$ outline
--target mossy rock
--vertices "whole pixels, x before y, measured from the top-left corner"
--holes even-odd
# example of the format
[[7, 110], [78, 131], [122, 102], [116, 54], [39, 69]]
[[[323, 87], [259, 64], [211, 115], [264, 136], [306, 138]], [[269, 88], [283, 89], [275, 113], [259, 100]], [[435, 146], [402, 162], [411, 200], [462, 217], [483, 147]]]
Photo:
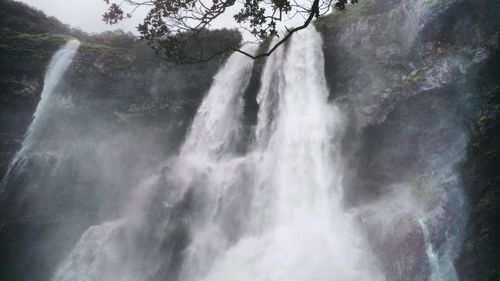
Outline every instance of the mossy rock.
[[30, 34], [22, 33], [5, 28], [1, 28], [0, 31], [0, 52], [4, 58], [15, 56], [21, 60], [25, 57], [37, 60], [48, 60], [53, 53], [65, 43], [74, 38], [69, 36], [63, 35], [46, 33], [42, 34]]
[[348, 5], [345, 10], [339, 11], [336, 10], [327, 15], [321, 17], [314, 22], [315, 26], [319, 31], [323, 31], [347, 26], [348, 24], [356, 21], [366, 15], [367, 15], [370, 8], [374, 6], [375, 2], [374, 0], [361, 0], [359, 3]]

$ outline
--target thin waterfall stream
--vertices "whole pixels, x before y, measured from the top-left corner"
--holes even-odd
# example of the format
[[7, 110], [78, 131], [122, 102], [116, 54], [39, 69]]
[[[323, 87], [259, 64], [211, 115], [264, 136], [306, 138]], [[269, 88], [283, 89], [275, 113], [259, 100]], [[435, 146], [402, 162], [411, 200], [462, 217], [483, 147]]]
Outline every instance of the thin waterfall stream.
[[39, 126], [45, 123], [43, 119], [46, 112], [50, 106], [51, 96], [61, 79], [72, 62], [75, 55], [80, 45], [79, 40], [70, 40], [58, 51], [54, 54], [48, 66], [44, 81], [44, 87], [40, 97], [40, 100], [33, 115], [33, 120], [28, 129], [20, 149], [13, 158], [5, 175], [0, 184], [0, 193], [3, 191], [12, 172], [12, 171], [21, 159], [29, 153], [33, 146], [39, 138], [39, 135], [43, 133], [43, 129]]
[[422, 218], [418, 220], [422, 230], [424, 238], [424, 242], [426, 247], [426, 253], [431, 269], [431, 281], [441, 281], [442, 279], [441, 275], [441, 271], [438, 257], [434, 250], [431, 240], [428, 228], [427, 229], [426, 223], [424, 218]]

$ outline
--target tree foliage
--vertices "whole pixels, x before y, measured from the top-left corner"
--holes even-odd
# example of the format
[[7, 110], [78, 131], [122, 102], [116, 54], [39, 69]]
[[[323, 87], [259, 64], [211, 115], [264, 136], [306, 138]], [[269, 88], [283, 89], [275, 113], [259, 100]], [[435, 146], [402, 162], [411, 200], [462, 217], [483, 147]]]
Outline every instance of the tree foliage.
[[[120, 4], [109, 0], [104, 0], [108, 5], [108, 9], [103, 16], [103, 20], [109, 24], [115, 24], [128, 17], [132, 17], [133, 13], [140, 8], [145, 8], [149, 10], [144, 20], [138, 27], [141, 38], [147, 40], [150, 46], [158, 52], [162, 52], [167, 58], [183, 62], [204, 61], [230, 50], [237, 51], [252, 58], [258, 58], [268, 56], [296, 32], [307, 27], [313, 20], [335, 9], [344, 10], [348, 2], [357, 4], [358, 0], [209, 0], [121, 0]], [[201, 34], [214, 24], [216, 20], [228, 13], [234, 13], [235, 9], [239, 9], [233, 16], [236, 26], [247, 31], [260, 40], [277, 37], [277, 42], [266, 52], [251, 54], [239, 49], [237, 45], [230, 44], [211, 54], [204, 53], [202, 48], [193, 56], [187, 56], [183, 50], [194, 41], [198, 40]], [[291, 27], [287, 26], [290, 22], [300, 23]], [[280, 30], [284, 31], [280, 35]]]

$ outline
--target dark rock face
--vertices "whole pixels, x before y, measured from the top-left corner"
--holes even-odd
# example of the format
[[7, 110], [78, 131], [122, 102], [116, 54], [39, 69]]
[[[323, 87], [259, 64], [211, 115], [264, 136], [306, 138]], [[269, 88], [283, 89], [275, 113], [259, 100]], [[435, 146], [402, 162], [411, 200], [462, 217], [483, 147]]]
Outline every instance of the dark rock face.
[[[420, 226], [418, 222], [409, 210], [403, 212], [400, 210], [405, 209], [404, 204], [400, 204], [392, 200], [382, 202], [385, 206], [377, 204], [366, 207], [361, 214], [363, 227], [367, 230], [367, 237], [371, 244], [373, 251], [377, 254], [381, 267], [386, 274], [387, 280], [425, 280], [425, 276], [429, 276], [430, 270], [429, 264], [425, 254], [425, 244]], [[395, 201], [405, 200], [402, 196]]]
[[[499, 109], [500, 99], [500, 89], [498, 85], [491, 93], [482, 107], [481, 115], [475, 120], [467, 153], [467, 158], [461, 167], [467, 193], [471, 206], [471, 217], [467, 226], [465, 238], [462, 247], [462, 254], [457, 261], [460, 276], [463, 276], [463, 280], [500, 280], [500, 222], [498, 218], [500, 207], [500, 193], [499, 188], [500, 184], [499, 157], [500, 141], [498, 137], [500, 133], [500, 113]], [[494, 62], [484, 69], [487, 72], [499, 74], [498, 67], [498, 55]], [[499, 82], [500, 77], [495, 80]]]
[[[351, 121], [351, 127], [345, 141], [344, 153], [349, 160], [344, 181], [347, 205], [368, 210], [359, 214], [374, 249], [389, 280], [430, 280], [431, 270], [421, 227], [417, 219], [424, 220], [429, 233], [430, 245], [438, 257], [444, 275], [451, 280], [481, 280], [481, 274], [463, 274], [470, 271], [459, 264], [455, 270], [453, 264], [459, 256], [468, 215], [467, 199], [463, 193], [464, 189], [474, 189], [474, 185], [463, 181], [459, 167], [464, 158], [471, 120], [478, 114], [480, 102], [498, 80], [492, 67], [497, 58], [499, 18], [493, 14], [500, 4], [487, 1], [419, 1], [395, 0], [391, 1], [360, 1], [359, 5], [353, 5], [344, 12], [321, 19], [316, 25], [324, 33], [325, 69], [331, 92], [330, 98], [343, 105]], [[481, 253], [468, 258], [478, 265]], [[393, 200], [394, 194], [406, 193], [410, 194]], [[391, 207], [385, 211], [381, 202]], [[411, 207], [400, 206], [404, 202]]]

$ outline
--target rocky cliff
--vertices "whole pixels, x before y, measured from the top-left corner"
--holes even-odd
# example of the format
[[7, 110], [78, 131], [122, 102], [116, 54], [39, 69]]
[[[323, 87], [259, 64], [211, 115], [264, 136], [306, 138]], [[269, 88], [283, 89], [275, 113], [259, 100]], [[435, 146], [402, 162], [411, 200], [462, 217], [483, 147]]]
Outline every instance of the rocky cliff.
[[[343, 13], [334, 14], [321, 19], [315, 24], [323, 33], [327, 76], [333, 100], [340, 101], [350, 113], [352, 132], [345, 142], [345, 153], [351, 160], [346, 181], [348, 201], [353, 207], [366, 206], [362, 219], [385, 269], [388, 280], [428, 280], [434, 271], [440, 271], [441, 280], [496, 280], [498, 272], [498, 239], [493, 238], [496, 228], [491, 210], [498, 205], [496, 194], [494, 165], [471, 152], [470, 146], [481, 147], [480, 142], [494, 150], [498, 143], [494, 135], [495, 113], [490, 113], [481, 126], [489, 129], [476, 130], [477, 119], [482, 107], [499, 82], [498, 61], [500, 20], [495, 14], [500, 7], [498, 2], [484, 1], [425, 1], [395, 0], [391, 1], [360, 1], [359, 5], [353, 5]], [[438, 258], [434, 266], [428, 255], [430, 248]], [[487, 201], [491, 209], [485, 211], [481, 204]], [[430, 233], [429, 243], [425, 241], [425, 231]], [[471, 134], [476, 142], [469, 144]]]

